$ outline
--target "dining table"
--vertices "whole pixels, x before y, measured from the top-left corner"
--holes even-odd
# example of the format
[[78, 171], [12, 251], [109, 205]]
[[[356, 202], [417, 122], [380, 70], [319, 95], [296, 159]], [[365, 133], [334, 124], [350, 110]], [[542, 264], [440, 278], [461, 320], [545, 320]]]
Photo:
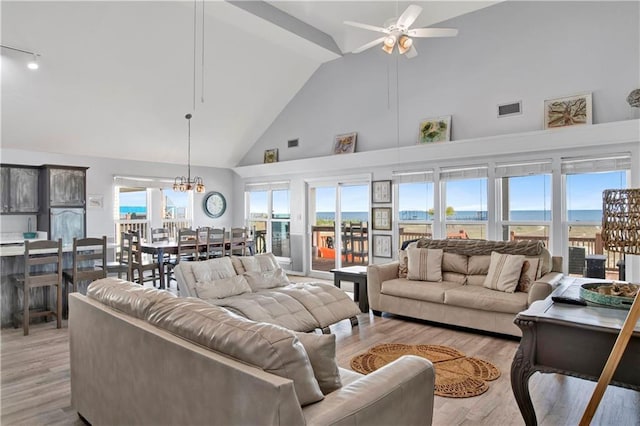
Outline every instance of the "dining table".
[[[141, 250], [144, 253], [153, 255], [157, 262], [160, 273], [159, 280], [161, 289], [165, 289], [169, 283], [165, 283], [164, 264], [164, 258], [165, 254], [169, 255], [178, 253], [178, 241], [169, 240], [171, 241], [151, 242], [143, 242], [140, 244]], [[249, 251], [251, 255], [254, 255], [255, 245], [253, 240], [246, 240], [246, 247]], [[206, 252], [207, 248], [205, 241], [200, 243], [199, 248], [199, 252]], [[225, 239], [225, 253], [230, 250], [231, 243], [230, 239]]]

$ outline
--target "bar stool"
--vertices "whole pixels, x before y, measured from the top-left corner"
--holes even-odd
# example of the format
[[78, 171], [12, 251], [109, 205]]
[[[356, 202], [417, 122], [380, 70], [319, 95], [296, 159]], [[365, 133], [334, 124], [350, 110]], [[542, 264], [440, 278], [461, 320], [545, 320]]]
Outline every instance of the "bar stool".
[[[15, 277], [15, 305], [14, 326], [18, 328], [18, 320], [21, 319], [25, 336], [29, 334], [29, 325], [31, 318], [43, 316], [47, 317], [52, 315], [56, 317], [57, 328], [61, 328], [62, 312], [62, 238], [57, 241], [48, 240], [31, 242], [25, 241], [24, 265], [25, 269], [23, 276]], [[41, 287], [45, 288], [56, 287], [56, 307], [55, 311], [48, 308], [48, 291], [44, 291], [45, 307], [41, 309], [30, 309], [30, 289]], [[21, 313], [18, 308], [19, 290], [23, 291], [23, 309]]]
[[72, 286], [74, 291], [79, 291], [79, 284], [84, 281], [92, 281], [103, 278], [106, 278], [107, 272], [104, 266], [107, 264], [106, 259], [106, 235], [101, 238], [73, 238], [73, 255], [72, 268], [63, 270], [63, 276], [66, 287], [66, 298], [71, 291]]

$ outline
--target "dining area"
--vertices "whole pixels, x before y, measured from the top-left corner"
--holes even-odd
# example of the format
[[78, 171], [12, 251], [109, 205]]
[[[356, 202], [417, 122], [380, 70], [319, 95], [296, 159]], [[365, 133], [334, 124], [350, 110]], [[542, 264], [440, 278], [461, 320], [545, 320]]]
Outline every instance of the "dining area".
[[[161, 289], [169, 288], [173, 270], [181, 261], [197, 261], [226, 256], [235, 255], [242, 256], [255, 254], [255, 245], [253, 239], [249, 238], [248, 228], [244, 227], [233, 227], [228, 230], [224, 228], [200, 227], [195, 229], [183, 228], [178, 230], [176, 238], [172, 238], [166, 228], [156, 228], [151, 230], [151, 236], [149, 240], [142, 239], [136, 231], [123, 233], [120, 254], [131, 258], [131, 274], [130, 281], [138, 282], [151, 281]], [[151, 275], [143, 273], [151, 270]]]

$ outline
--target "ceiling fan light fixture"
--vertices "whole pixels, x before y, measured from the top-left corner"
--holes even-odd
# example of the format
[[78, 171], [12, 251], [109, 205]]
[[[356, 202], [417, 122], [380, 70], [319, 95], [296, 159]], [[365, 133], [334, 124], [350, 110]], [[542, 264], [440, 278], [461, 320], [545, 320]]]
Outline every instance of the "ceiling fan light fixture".
[[402, 54], [406, 53], [411, 47], [413, 44], [413, 42], [411, 38], [405, 35], [401, 36], [403, 37], [400, 37], [398, 45], [399, 53]]
[[392, 50], [397, 40], [395, 36], [394, 35], [390, 35], [384, 39], [384, 45], [390, 48]]
[[382, 49], [382, 50], [389, 54], [392, 54], [394, 46], [388, 46], [384, 43], [383, 42]]

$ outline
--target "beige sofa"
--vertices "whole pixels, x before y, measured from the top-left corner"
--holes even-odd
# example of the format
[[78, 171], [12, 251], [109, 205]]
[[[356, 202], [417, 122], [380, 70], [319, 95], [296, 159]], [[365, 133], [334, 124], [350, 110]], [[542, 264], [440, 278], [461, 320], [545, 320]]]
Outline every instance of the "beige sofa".
[[366, 376], [338, 367], [335, 360], [335, 335], [296, 333], [275, 325], [255, 322], [195, 298], [179, 298], [165, 291], [144, 287], [113, 278], [107, 278], [91, 283], [86, 296], [76, 293], [70, 295], [69, 324], [72, 407], [92, 425], [166, 425], [209, 424], [232, 425], [385, 425], [392, 424], [415, 425], [431, 424], [433, 405], [434, 371], [431, 363], [422, 358], [407, 355]]
[[[535, 301], [547, 297], [562, 277], [561, 269], [562, 261], [560, 257], [552, 257], [541, 242], [525, 241], [509, 242], [478, 240], [436, 240], [424, 239], [413, 243], [404, 251], [400, 251], [399, 260], [388, 264], [370, 265], [368, 269], [368, 295], [370, 307], [376, 315], [386, 312], [399, 315], [515, 336], [521, 336], [521, 330], [512, 323], [516, 314], [526, 309]], [[492, 263], [492, 252], [512, 255], [508, 259], [520, 260], [520, 275], [515, 292], [501, 291], [485, 283]], [[410, 264], [409, 251], [414, 254], [413, 265]], [[434, 273], [439, 280], [428, 281]], [[494, 261], [493, 277], [498, 263]], [[408, 266], [413, 266], [414, 271], [408, 271]], [[427, 258], [432, 264], [427, 268]], [[436, 256], [440, 250], [442, 258]], [[528, 262], [524, 269], [524, 260]]]
[[231, 256], [195, 262], [180, 262], [175, 271], [180, 297], [198, 297], [213, 305], [224, 307], [249, 319], [276, 324], [295, 331], [311, 331], [319, 327], [325, 334], [329, 332], [329, 326], [345, 319], [350, 319], [352, 325], [357, 325], [357, 316], [360, 312], [357, 306], [344, 291], [330, 284], [312, 282], [298, 283], [291, 283], [271, 252], [254, 256]]

